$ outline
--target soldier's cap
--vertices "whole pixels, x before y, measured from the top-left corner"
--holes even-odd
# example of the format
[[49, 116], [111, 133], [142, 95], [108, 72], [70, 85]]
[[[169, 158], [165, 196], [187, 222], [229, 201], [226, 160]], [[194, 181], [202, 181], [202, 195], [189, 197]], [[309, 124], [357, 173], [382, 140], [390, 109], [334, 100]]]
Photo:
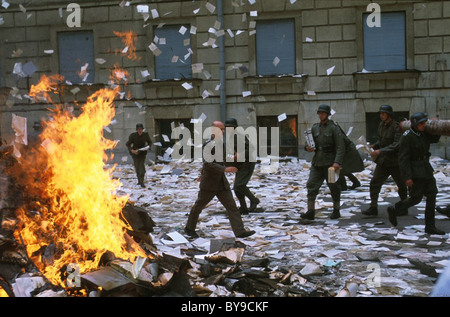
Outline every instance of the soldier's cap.
[[414, 127], [418, 125], [420, 123], [428, 120], [428, 114], [426, 113], [421, 112], [417, 112], [412, 115], [410, 119], [411, 123], [411, 126]]
[[320, 105], [317, 111], [317, 113], [321, 112], [325, 112], [329, 115], [331, 115], [331, 109], [329, 105], [321, 104], [323, 105]]
[[389, 116], [393, 117], [394, 114], [393, 109], [390, 105], [382, 105], [379, 110], [379, 114], [381, 112], [387, 113]]
[[136, 125], [136, 130], [140, 129], [144, 129], [144, 128], [143, 124], [139, 123], [137, 124]]
[[230, 119], [226, 119], [225, 123], [225, 127], [232, 127], [236, 128], [238, 125], [237, 120], [234, 118], [228, 118]]

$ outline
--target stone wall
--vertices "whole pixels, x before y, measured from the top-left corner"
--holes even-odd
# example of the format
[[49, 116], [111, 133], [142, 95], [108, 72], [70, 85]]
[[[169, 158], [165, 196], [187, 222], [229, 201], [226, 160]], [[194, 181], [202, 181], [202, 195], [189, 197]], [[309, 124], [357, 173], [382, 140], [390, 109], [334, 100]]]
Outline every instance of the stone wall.
[[[226, 31], [224, 37], [226, 65], [226, 117], [236, 117], [243, 127], [255, 126], [257, 116], [297, 115], [300, 156], [306, 155], [301, 151], [304, 141], [302, 131], [317, 121], [316, 108], [323, 103], [329, 104], [336, 113], [334, 117], [345, 129], [354, 128], [350, 136], [353, 140], [366, 133], [366, 112], [377, 112], [381, 104], [391, 104], [395, 110], [408, 112], [425, 111], [431, 116], [449, 120], [450, 96], [450, 3], [446, 1], [377, 1], [383, 12], [405, 11], [406, 15], [407, 70], [398, 72], [364, 73], [362, 15], [371, 1], [340, 0], [306, 0], [290, 1], [256, 0], [254, 4], [246, 0], [224, 0], [223, 4], [224, 24], [221, 29], [233, 31], [233, 38]], [[18, 7], [23, 1], [9, 1], [10, 7], [0, 9], [1, 22], [0, 29], [0, 58], [2, 95], [1, 104], [1, 136], [11, 134], [11, 113], [27, 117], [30, 130], [34, 120], [47, 118], [49, 104], [35, 103], [25, 97], [32, 84], [36, 84], [41, 76], [58, 73], [59, 67], [57, 32], [64, 31], [93, 30], [95, 57], [105, 60], [104, 64], [95, 63], [95, 86], [81, 85], [78, 94], [68, 93], [54, 101], [82, 104], [91, 92], [108, 84], [113, 66], [125, 68], [130, 74], [129, 82], [124, 88], [128, 96], [116, 102], [117, 112], [116, 121], [107, 137], [120, 140], [116, 153], [125, 154], [124, 143], [137, 122], [143, 122], [152, 136], [158, 133], [155, 120], [197, 118], [203, 113], [207, 116], [206, 125], [221, 117], [220, 90], [214, 90], [220, 82], [219, 48], [203, 45], [211, 38], [220, 39], [208, 32], [218, 19], [217, 0], [203, 1], [132, 1], [129, 6], [126, 1], [77, 1], [81, 8], [81, 27], [68, 27], [67, 19], [71, 12], [66, 11], [68, 1], [36, 1], [25, 7]], [[194, 74], [188, 81], [194, 88], [188, 91], [180, 85], [186, 81], [155, 81], [154, 55], [148, 47], [154, 37], [154, 28], [162, 24], [180, 24], [197, 26], [197, 32], [191, 36], [192, 63], [203, 63], [203, 72]], [[259, 77], [256, 73], [256, 49], [255, 36], [250, 27], [252, 21], [286, 18], [294, 18], [296, 31], [296, 76], [272, 77]], [[130, 31], [137, 33], [137, 54], [140, 60], [131, 60], [115, 51], [124, 49], [122, 41], [112, 31]], [[20, 62], [24, 64], [31, 61], [39, 70], [27, 78], [17, 78], [12, 72], [15, 64]], [[146, 20], [136, 9], [137, 4], [145, 4], [159, 13], [159, 17]], [[446, 158], [450, 152], [448, 138], [444, 137], [432, 152]], [[217, 9], [212, 13], [206, 8], [207, 2]], [[13, 96], [7, 92], [16, 87], [20, 90]], [[142, 70], [149, 70], [150, 77], [143, 77]], [[211, 93], [207, 98], [201, 97], [205, 89]], [[327, 75], [327, 68], [335, 67], [332, 75]], [[242, 72], [238, 66], [245, 66], [249, 72]], [[250, 91], [251, 95], [244, 98], [243, 91]], [[251, 16], [250, 11], [256, 11], [258, 16]], [[50, 49], [55, 51], [51, 54], [43, 52]], [[236, 30], [244, 31], [238, 36]]]

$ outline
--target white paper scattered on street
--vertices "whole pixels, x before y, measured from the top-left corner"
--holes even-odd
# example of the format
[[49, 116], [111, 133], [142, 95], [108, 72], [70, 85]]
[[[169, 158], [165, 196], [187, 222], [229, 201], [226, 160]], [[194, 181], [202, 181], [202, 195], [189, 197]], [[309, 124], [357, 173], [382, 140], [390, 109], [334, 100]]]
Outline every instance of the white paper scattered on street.
[[[260, 206], [264, 210], [243, 216], [245, 228], [256, 230], [256, 234], [246, 239], [240, 239], [246, 246], [242, 260], [270, 258], [270, 268], [275, 272], [281, 267], [298, 267], [297, 274], [304, 274], [313, 277], [323, 286], [325, 276], [332, 276], [333, 284], [344, 285], [350, 279], [356, 277], [360, 284], [359, 296], [383, 296], [383, 292], [376, 289], [363, 287], [370, 272], [367, 267], [372, 263], [380, 266], [383, 280], [387, 283], [395, 283], [397, 295], [428, 294], [433, 285], [428, 276], [422, 274], [407, 259], [419, 259], [432, 265], [439, 271], [447, 264], [450, 254], [448, 235], [426, 238], [423, 219], [417, 219], [415, 225], [393, 228], [389, 223], [384, 208], [398, 197], [394, 185], [386, 184], [379, 200], [380, 216], [369, 221], [361, 218], [361, 210], [367, 208], [370, 201], [368, 193], [369, 185], [375, 165], [371, 160], [365, 160], [366, 170], [356, 174], [362, 185], [357, 189], [343, 192], [341, 199], [341, 220], [329, 220], [333, 205], [329, 198], [329, 191], [324, 182], [316, 201], [316, 217], [314, 225], [300, 225], [300, 213], [306, 212], [306, 183], [309, 173], [310, 162], [300, 159], [293, 159], [280, 163], [277, 174], [261, 174], [262, 165], [258, 164], [248, 185], [261, 201]], [[185, 251], [194, 245], [206, 254], [194, 256], [196, 263], [208, 263], [208, 257], [204, 256], [209, 252], [211, 239], [235, 238], [224, 208], [217, 199], [213, 199], [202, 212], [196, 230], [200, 238], [187, 242], [177, 235], [168, 235], [175, 231], [186, 237], [183, 231], [189, 211], [197, 198], [201, 166], [200, 162], [173, 162], [153, 165], [147, 168], [147, 182], [150, 189], [136, 188], [133, 165], [123, 165], [117, 175], [124, 183], [124, 190], [137, 205], [144, 204], [157, 225], [154, 236], [169, 237], [156, 239], [158, 251], [186, 259]], [[432, 159], [437, 174], [441, 173], [449, 178], [450, 172], [440, 159]], [[449, 192], [441, 192], [444, 206]], [[436, 215], [437, 227], [447, 217], [440, 218]], [[232, 186], [235, 175], [227, 175]], [[342, 225], [343, 218], [351, 223]], [[322, 275], [329, 269], [332, 275]], [[388, 276], [384, 273], [386, 269], [390, 270]], [[231, 258], [240, 255], [232, 253]], [[422, 203], [417, 208], [423, 208]], [[399, 217], [399, 223], [404, 217]]]

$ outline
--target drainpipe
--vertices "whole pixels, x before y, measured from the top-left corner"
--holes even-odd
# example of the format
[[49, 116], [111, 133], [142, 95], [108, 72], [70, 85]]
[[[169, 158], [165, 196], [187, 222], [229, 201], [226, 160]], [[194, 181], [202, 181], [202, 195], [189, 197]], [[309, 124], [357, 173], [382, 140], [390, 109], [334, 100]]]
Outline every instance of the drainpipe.
[[[226, 77], [225, 46], [225, 37], [223, 34], [219, 39], [219, 47], [220, 69], [220, 106], [221, 118], [222, 122], [225, 122], [227, 116], [226, 93]], [[223, 4], [223, 0], [217, 0], [218, 16], [218, 20], [220, 23], [222, 29], [224, 29], [224, 21]]]

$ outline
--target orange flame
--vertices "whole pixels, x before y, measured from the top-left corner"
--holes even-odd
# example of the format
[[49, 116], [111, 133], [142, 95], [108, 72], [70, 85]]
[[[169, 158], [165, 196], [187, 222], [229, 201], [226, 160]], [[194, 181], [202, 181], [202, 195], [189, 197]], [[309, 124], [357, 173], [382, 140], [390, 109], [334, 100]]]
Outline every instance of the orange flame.
[[9, 297], [5, 290], [0, 286], [0, 298], [3, 297]]
[[[42, 143], [36, 158], [40, 162], [29, 162], [24, 168], [39, 166], [39, 171], [33, 173], [37, 186], [42, 187], [42, 202], [36, 204], [33, 214], [22, 208], [18, 210], [18, 218], [20, 222], [20, 229], [16, 231], [16, 238], [22, 240], [27, 247], [27, 251], [30, 257], [37, 266], [52, 283], [63, 285], [64, 283], [61, 273], [70, 264], [77, 264], [82, 273], [97, 268], [101, 257], [107, 251], [113, 252], [117, 257], [133, 261], [138, 256], [146, 257], [145, 253], [136, 242], [127, 238], [125, 225], [121, 218], [121, 212], [129, 197], [119, 197], [114, 194], [121, 185], [120, 181], [111, 177], [115, 167], [107, 169], [104, 165], [106, 155], [104, 151], [116, 147], [116, 142], [103, 138], [103, 128], [110, 124], [115, 114], [113, 103], [119, 91], [118, 87], [113, 90], [105, 88], [94, 93], [82, 108], [82, 113], [76, 118], [71, 113], [55, 110], [52, 119], [47, 121], [41, 136]], [[42, 251], [52, 245], [57, 250], [51, 260], [44, 258]]]
[[[122, 39], [123, 44], [124, 43], [125, 47], [121, 52], [122, 55], [125, 56], [131, 60], [139, 60], [142, 58], [138, 56], [137, 57], [135, 43], [137, 39], [137, 34], [131, 30], [127, 32], [122, 32], [114, 31], [114, 34]], [[116, 53], [118, 52], [116, 49]]]
[[297, 119], [293, 118], [288, 121], [288, 123], [289, 127], [292, 133], [295, 137], [296, 139], [297, 137], [297, 129], [296, 120]]
[[29, 96], [36, 101], [44, 100], [50, 103], [53, 102], [50, 96], [49, 92], [59, 93], [58, 88], [59, 84], [64, 80], [64, 77], [58, 74], [54, 75], [47, 77], [46, 75], [42, 75], [40, 80], [37, 85], [32, 85], [30, 89]]
[[129, 73], [128, 71], [122, 68], [121, 68], [116, 64], [115, 64], [113, 69], [111, 69], [111, 73], [110, 78], [113, 83], [118, 84], [123, 81], [125, 84], [126, 85], [129, 79], [130, 74]]

